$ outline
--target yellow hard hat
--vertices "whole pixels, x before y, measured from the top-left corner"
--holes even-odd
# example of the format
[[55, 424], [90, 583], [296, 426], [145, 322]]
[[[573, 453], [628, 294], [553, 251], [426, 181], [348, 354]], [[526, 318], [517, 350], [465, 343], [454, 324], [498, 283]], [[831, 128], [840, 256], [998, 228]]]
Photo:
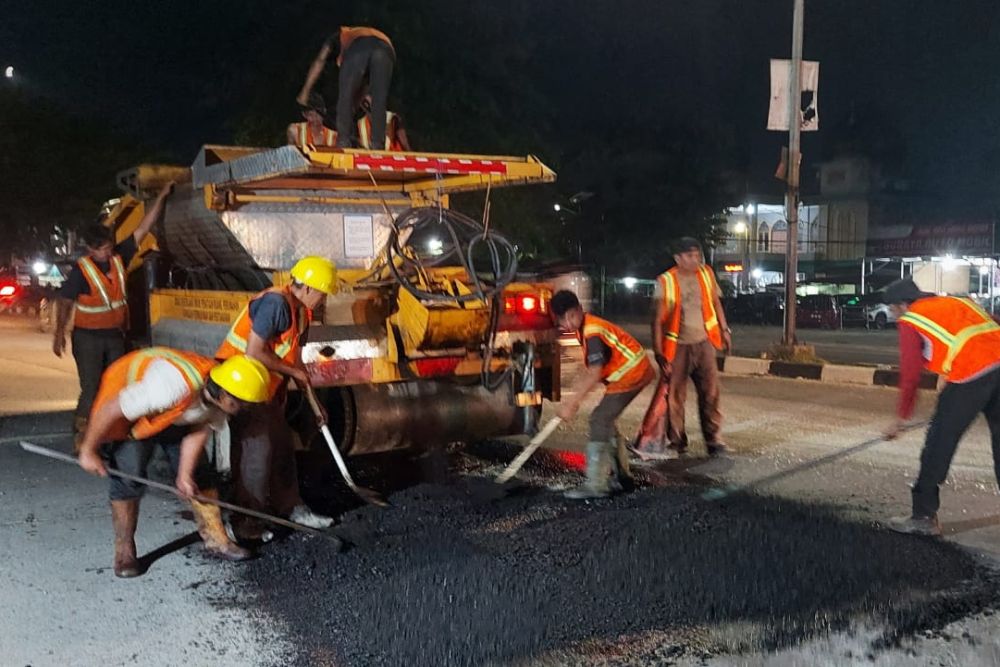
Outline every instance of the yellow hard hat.
[[311, 287], [327, 294], [332, 294], [336, 291], [337, 281], [337, 275], [336, 268], [333, 262], [325, 258], [314, 256], [308, 256], [299, 260], [292, 268], [290, 272], [291, 276], [302, 284]]
[[270, 373], [261, 362], [243, 355], [236, 355], [227, 359], [210, 370], [210, 378], [224, 390], [237, 399], [251, 403], [259, 403], [269, 400]]

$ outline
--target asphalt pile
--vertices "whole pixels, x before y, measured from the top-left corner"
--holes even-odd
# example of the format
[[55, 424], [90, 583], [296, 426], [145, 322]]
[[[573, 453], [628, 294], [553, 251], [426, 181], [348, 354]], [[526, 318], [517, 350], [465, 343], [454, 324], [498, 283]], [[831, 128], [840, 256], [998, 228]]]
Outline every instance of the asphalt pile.
[[[596, 644], [616, 645], [616, 664], [670, 664], [680, 655], [709, 655], [722, 649], [709, 630], [728, 624], [757, 628], [725, 650], [778, 648], [864, 618], [885, 624], [884, 645], [892, 644], [903, 634], [936, 628], [993, 604], [1000, 587], [972, 558], [946, 543], [896, 534], [868, 525], [846, 522], [825, 508], [748, 495], [737, 495], [716, 504], [698, 499], [701, 488], [685, 485], [648, 487], [611, 499], [579, 504], [536, 484], [484, 501], [474, 488], [483, 478], [467, 462], [456, 479], [415, 485], [392, 494], [388, 511], [362, 506], [343, 515], [336, 532], [354, 545], [340, 554], [326, 540], [295, 535], [264, 550], [261, 557], [240, 570], [246, 595], [261, 610], [283, 623], [300, 653], [283, 664], [389, 666], [527, 664], [541, 656], [584, 654]], [[641, 641], [655, 633], [657, 642]]]

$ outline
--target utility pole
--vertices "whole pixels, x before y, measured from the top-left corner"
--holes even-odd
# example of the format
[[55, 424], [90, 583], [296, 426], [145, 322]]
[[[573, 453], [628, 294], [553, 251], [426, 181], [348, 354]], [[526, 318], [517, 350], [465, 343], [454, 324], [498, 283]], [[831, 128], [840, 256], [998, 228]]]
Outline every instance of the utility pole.
[[791, 92], [789, 96], [789, 141], [786, 204], [786, 217], [788, 226], [786, 255], [784, 345], [791, 346], [795, 344], [796, 336], [796, 298], [798, 255], [797, 249], [798, 233], [798, 199], [800, 162], [801, 100], [801, 82], [804, 6], [804, 0], [794, 0], [791, 70], [789, 79]]

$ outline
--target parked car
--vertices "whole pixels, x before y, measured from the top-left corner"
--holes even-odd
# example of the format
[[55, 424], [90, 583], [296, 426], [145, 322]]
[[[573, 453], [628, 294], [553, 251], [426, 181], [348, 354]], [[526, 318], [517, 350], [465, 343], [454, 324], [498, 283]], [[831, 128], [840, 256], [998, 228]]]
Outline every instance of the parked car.
[[856, 295], [839, 295], [836, 297], [838, 306], [840, 310], [840, 328], [859, 327], [868, 327], [867, 307], [862, 296]]
[[796, 326], [803, 328], [819, 328], [836, 329], [841, 327], [840, 308], [837, 302], [837, 297], [830, 295], [807, 295], [798, 300], [796, 310]]
[[741, 294], [726, 300], [724, 306], [729, 323], [767, 325], [779, 325], [783, 323], [784, 313], [784, 299], [782, 295], [766, 292], [749, 294]]
[[869, 328], [881, 330], [888, 326], [896, 324], [896, 317], [892, 312], [888, 304], [880, 303], [872, 303], [866, 307], [866, 315]]

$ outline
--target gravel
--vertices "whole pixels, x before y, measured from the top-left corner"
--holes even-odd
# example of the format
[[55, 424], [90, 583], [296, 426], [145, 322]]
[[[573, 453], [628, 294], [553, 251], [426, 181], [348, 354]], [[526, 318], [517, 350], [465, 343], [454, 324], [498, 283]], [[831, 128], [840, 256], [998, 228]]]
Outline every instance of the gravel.
[[[547, 454], [525, 472], [531, 483], [491, 498], [479, 491], [501, 467], [464, 454], [452, 457], [452, 475], [405, 488], [391, 495], [392, 509], [358, 507], [343, 514], [336, 532], [354, 545], [340, 554], [326, 540], [296, 535], [266, 547], [259, 558], [242, 569], [243, 595], [285, 627], [298, 651], [282, 664], [335, 665], [646, 664], [672, 664], [678, 657], [781, 648], [864, 619], [886, 628], [873, 650], [895, 644], [902, 636], [938, 629], [957, 617], [990, 608], [1000, 588], [993, 575], [966, 553], [944, 542], [894, 534], [878, 527], [840, 519], [832, 508], [742, 493], [712, 504], [697, 498], [703, 488], [673, 480], [607, 500], [575, 504], [545, 486], [563, 486], [575, 476], [561, 464], [575, 459]], [[719, 632], [720, 628], [745, 628], [744, 632]]]

